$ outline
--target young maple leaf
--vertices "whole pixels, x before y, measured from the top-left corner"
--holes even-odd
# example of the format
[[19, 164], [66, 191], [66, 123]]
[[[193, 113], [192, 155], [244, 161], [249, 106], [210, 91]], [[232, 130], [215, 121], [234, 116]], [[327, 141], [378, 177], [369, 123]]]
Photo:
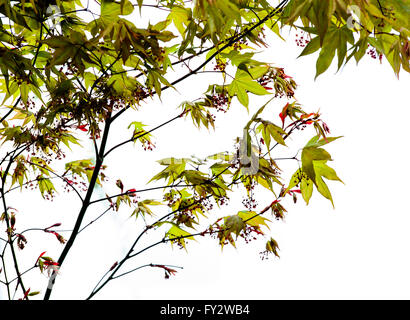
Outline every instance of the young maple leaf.
[[85, 127], [87, 127], [87, 125], [79, 125], [81, 126], [77, 126], [77, 130], [78, 129], [84, 132], [87, 132], [89, 130]]

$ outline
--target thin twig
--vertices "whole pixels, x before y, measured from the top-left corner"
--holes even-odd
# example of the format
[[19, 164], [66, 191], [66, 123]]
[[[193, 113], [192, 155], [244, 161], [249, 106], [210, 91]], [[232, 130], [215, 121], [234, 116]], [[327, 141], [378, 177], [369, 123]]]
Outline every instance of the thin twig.
[[[111, 209], [113, 208], [111, 206], [108, 208], [96, 218], [93, 220], [92, 220], [86, 225], [78, 231], [78, 235], [80, 233], [89, 226], [98, 220], [102, 217]], [[91, 205], [91, 202], [90, 203]]]
[[140, 138], [164, 126], [174, 121], [179, 118], [180, 118], [184, 115], [185, 111], [184, 112], [165, 122], [159, 125], [148, 131], [138, 135], [134, 135], [129, 139], [120, 143], [113, 147], [104, 154], [104, 158], [105, 157], [110, 153], [119, 147], [131, 142], [135, 141]]

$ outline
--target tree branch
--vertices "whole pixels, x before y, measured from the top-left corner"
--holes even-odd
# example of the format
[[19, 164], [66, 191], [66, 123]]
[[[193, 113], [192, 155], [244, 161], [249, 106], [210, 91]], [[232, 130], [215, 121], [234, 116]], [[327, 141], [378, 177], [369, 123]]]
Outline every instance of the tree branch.
[[[108, 208], [96, 218], [92, 220], [86, 225], [78, 231], [78, 234], [82, 232], [85, 229], [98, 220], [103, 216], [111, 209], [113, 208], [111, 206]], [[91, 201], [90, 204], [92, 203]]]
[[[3, 268], [3, 273], [4, 273], [6, 289], [7, 289], [8, 300], [11, 300], [11, 296], [10, 287], [8, 280], [7, 272], [5, 263], [3, 254], [2, 253], [1, 257]], [[6, 243], [5, 248], [7, 245]]]
[[82, 201], [84, 200], [78, 190], [72, 184], [68, 183], [67, 179], [51, 170], [48, 168], [38, 164], [34, 163], [30, 161], [27, 161], [29, 164], [34, 165], [48, 171], [49, 172], [55, 176], [55, 177], [60, 179], [73, 189], [78, 196], [81, 200]]
[[[132, 272], [137, 270], [143, 267], [150, 266], [148, 265], [142, 266], [131, 270], [122, 274], [115, 276], [116, 273], [127, 260], [132, 258], [156, 246], [167, 242], [189, 238], [196, 236], [203, 236], [207, 234], [213, 234], [229, 230], [230, 228], [221, 229], [215, 230], [209, 230], [209, 226], [208, 228], [201, 232], [196, 233], [172, 238], [165, 238], [148, 246], [141, 250], [133, 254], [132, 253], [134, 247], [137, 241], [136, 240], [128, 253], [120, 262], [113, 265], [110, 270], [108, 270], [100, 280], [87, 299], [88, 300], [90, 299], [97, 293], [110, 281]], [[273, 204], [276, 200], [275, 200], [258, 213], [243, 221], [247, 222], [263, 214], [270, 209]], [[99, 286], [98, 286], [107, 275], [112, 271], [111, 275]]]
[[[105, 126], [100, 147], [98, 156], [96, 160], [96, 164], [90, 181], [87, 193], [83, 201], [83, 204], [78, 215], [73, 231], [62, 252], [58, 260], [58, 265], [61, 267], [68, 253], [73, 245], [76, 238], [80, 229], [82, 221], [89, 206], [91, 197], [93, 193], [102, 164], [104, 160], [104, 154], [110, 128], [112, 122], [111, 113], [109, 113], [105, 122]], [[49, 300], [53, 286], [47, 288], [44, 298], [45, 300]], [[55, 277], [53, 283], [53, 285], [55, 281]]]
[[184, 111], [184, 112], [173, 118], [165, 122], [150, 130], [139, 135], [133, 135], [133, 137], [127, 140], [120, 143], [113, 147], [104, 154], [104, 158], [105, 157], [110, 153], [119, 147], [124, 145], [130, 142], [132, 142], [154, 131], [174, 121], [179, 118], [180, 118], [184, 115], [186, 111]]
[[175, 188], [194, 187], [200, 185], [205, 185], [206, 183], [202, 184], [188, 185], [174, 185], [155, 187], [137, 190], [135, 191], [129, 191], [110, 196], [103, 198], [97, 199], [93, 201], [90, 202], [90, 205], [99, 202], [115, 198], [120, 196], [129, 195], [133, 195], [142, 192], [150, 191], [168, 188]]
[[[1, 180], [2, 185], [0, 191], [2, 197], [2, 201], [7, 229], [8, 241], [7, 241], [10, 246], [10, 250], [11, 252], [15, 270], [18, 278], [17, 286], [21, 285], [20, 286], [24, 295], [26, 291], [24, 284], [22, 280], [17, 258], [14, 247], [11, 237], [12, 233], [12, 227], [10, 224], [8, 209], [5, 198], [4, 189], [9, 170], [15, 158], [19, 156], [24, 150], [23, 148], [17, 155], [13, 154], [10, 158], [10, 160], [5, 171]], [[25, 298], [28, 300], [28, 297]]]
[[159, 267], [176, 268], [182, 269], [184, 268], [180, 266], [170, 265], [165, 265], [161, 264], [161, 265], [151, 263], [133, 269], [123, 273], [117, 276], [113, 277], [113, 280], [121, 277], [138, 270], [143, 268], [146, 267]]
[[[256, 23], [251, 27], [247, 29], [242, 33], [234, 36], [224, 41], [228, 42], [220, 48], [207, 59], [198, 67], [186, 74], [180, 78], [172, 82], [169, 86], [165, 86], [161, 88], [161, 92], [175, 85], [191, 76], [196, 73], [204, 67], [211, 61], [221, 52], [236, 42], [243, 38], [255, 29], [273, 17], [276, 13], [282, 9], [289, 0], [283, 0], [275, 9], [262, 19]], [[113, 116], [114, 120], [131, 107], [128, 105]], [[209, 50], [217, 48], [219, 44], [210, 48]], [[157, 92], [153, 91], [153, 95]]]

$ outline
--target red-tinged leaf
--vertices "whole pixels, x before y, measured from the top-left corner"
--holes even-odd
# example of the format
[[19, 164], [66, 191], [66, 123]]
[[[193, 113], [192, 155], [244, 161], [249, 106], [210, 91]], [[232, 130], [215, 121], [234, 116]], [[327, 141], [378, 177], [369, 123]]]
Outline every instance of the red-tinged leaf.
[[58, 262], [47, 260], [45, 260], [44, 263], [44, 265], [48, 267], [49, 266], [54, 266], [52, 265], [57, 266], [59, 265]]
[[297, 198], [296, 193], [292, 193], [293, 201], [295, 204], [297, 202]]
[[282, 128], [284, 125], [285, 119], [287, 116], [287, 109], [289, 105], [289, 104], [288, 102], [282, 110], [280, 114], [279, 112], [279, 116], [282, 122]]
[[46, 228], [43, 230], [47, 230], [50, 229], [54, 227], [58, 227], [61, 226], [61, 223], [57, 223], [53, 224], [53, 225]]
[[166, 268], [167, 272], [168, 272], [173, 275], [175, 275], [177, 271], [173, 269], [169, 268]]
[[295, 189], [293, 190], [289, 190], [289, 193], [301, 193], [301, 190], [299, 189]]
[[282, 122], [282, 128], [284, 126], [285, 118], [288, 116], [285, 114], [279, 113], [279, 116]]
[[315, 113], [311, 113], [309, 114], [305, 114], [301, 115], [300, 119], [305, 119], [310, 117], [314, 115], [318, 115]]
[[65, 244], [67, 240], [60, 234], [56, 232], [54, 232], [54, 234], [59, 242], [62, 244]]
[[42, 252], [38, 258], [37, 257], [36, 264], [42, 256], [47, 252], [45, 251], [43, 252]]
[[326, 133], [330, 134], [330, 130], [326, 123], [322, 121], [322, 125], [324, 130], [325, 130]]
[[44, 228], [44, 232], [54, 234], [59, 242], [63, 244], [66, 242], [66, 238], [65, 240], [64, 237], [55, 231], [51, 230], [52, 231], [45, 229]]
[[221, 222], [220, 221], [224, 218], [219, 218], [218, 221], [217, 219], [215, 223]]
[[172, 269], [164, 265], [151, 265], [152, 267], [156, 267], [164, 269], [165, 273], [165, 278], [168, 279], [170, 275], [175, 275], [177, 271], [178, 270]]
[[136, 189], [132, 188], [133, 189], [129, 189], [127, 192], [127, 194], [131, 197], [135, 197], [136, 195], [134, 194], [138, 191]]
[[111, 267], [109, 271], [115, 270], [113, 269], [118, 265], [118, 261], [116, 261]]
[[26, 299], [29, 294], [30, 290], [30, 288], [27, 290], [26, 291], [24, 294], [23, 300]]
[[123, 184], [121, 180], [119, 178], [116, 182], [116, 186], [121, 189], [121, 192], [123, 192], [124, 185]]

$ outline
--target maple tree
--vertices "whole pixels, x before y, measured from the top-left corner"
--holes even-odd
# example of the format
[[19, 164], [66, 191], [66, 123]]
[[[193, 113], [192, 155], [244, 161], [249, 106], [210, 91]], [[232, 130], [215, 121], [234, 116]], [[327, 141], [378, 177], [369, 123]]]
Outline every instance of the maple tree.
[[[385, 58], [398, 76], [401, 69], [409, 72], [409, 5], [407, 1], [361, 0], [288, 0], [278, 1], [256, 0], [182, 0], [134, 1], [39, 0], [11, 1], [0, 0], [0, 88], [2, 95], [1, 131], [1, 195], [3, 211], [0, 218], [5, 233], [0, 237], [1, 253], [0, 282], [10, 300], [16, 296], [24, 300], [43, 292], [45, 299], [50, 299], [58, 274], [76, 241], [78, 234], [109, 211], [129, 212], [142, 228], [124, 257], [110, 267], [87, 298], [91, 298], [111, 281], [145, 267], [162, 268], [167, 278], [176, 273], [175, 267], [161, 264], [148, 264], [126, 271], [125, 266], [129, 260], [156, 246], [169, 243], [185, 248], [187, 242], [207, 236], [214, 237], [219, 246], [234, 245], [240, 237], [247, 242], [256, 237], [265, 237], [272, 219], [282, 219], [287, 211], [281, 201], [288, 196], [295, 201], [300, 197], [308, 204], [314, 189], [334, 204], [326, 180], [342, 181], [328, 164], [333, 158], [323, 147], [339, 138], [329, 136], [330, 131], [318, 112], [305, 112], [295, 98], [296, 83], [284, 69], [256, 59], [256, 50], [267, 46], [264, 34], [271, 31], [281, 38], [284, 28], [293, 28], [304, 35], [297, 42], [302, 48], [301, 57], [319, 51], [316, 77], [326, 71], [335, 59], [339, 69], [351, 60], [358, 62], [368, 53], [374, 58]], [[149, 181], [159, 185], [146, 189], [126, 187], [119, 176], [111, 180], [105, 173], [105, 158], [130, 142], [146, 150], [154, 149], [153, 132], [182, 118], [190, 118], [197, 127], [213, 130], [217, 111], [227, 112], [239, 104], [250, 110], [250, 98], [256, 95], [269, 97], [240, 131], [231, 152], [215, 153], [204, 159], [172, 157], [158, 161], [164, 168]], [[181, 102], [176, 116], [151, 128], [138, 121], [131, 121], [128, 127], [128, 138], [113, 146], [108, 139], [117, 119], [128, 113], [134, 120], [139, 111], [166, 91], [177, 90], [179, 84], [194, 78], [202, 72], [220, 75], [219, 83], [209, 82], [197, 100]], [[30, 192], [39, 191], [39, 201], [53, 200], [62, 189], [70, 193], [82, 203], [67, 237], [58, 232], [59, 223], [44, 227], [19, 228], [21, 214], [7, 198], [11, 192]], [[275, 151], [288, 144], [288, 137], [306, 128], [312, 128], [300, 153], [287, 159], [295, 162], [295, 172], [289, 182], [284, 180]], [[63, 245], [59, 257], [47, 257], [47, 242], [35, 243], [38, 253], [30, 258], [24, 255], [26, 245], [31, 241], [29, 230], [53, 235]], [[93, 142], [95, 159], [64, 160], [71, 147], [79, 145], [84, 134]], [[42, 273], [48, 271], [51, 280], [41, 289], [33, 289], [25, 281], [25, 274], [37, 271]], [[214, 218], [212, 207], [226, 205], [247, 209], [226, 217]], [[229, 196], [235, 185], [243, 186], [247, 197], [243, 204], [229, 203]], [[86, 225], [83, 220], [95, 203], [107, 203], [107, 209]], [[259, 208], [253, 198], [259, 187], [271, 191], [271, 200]], [[261, 256], [278, 255], [278, 242], [269, 236]], [[99, 198], [94, 191], [114, 181], [119, 192]], [[141, 237], [152, 231], [162, 237], [147, 247], [139, 247]], [[138, 195], [148, 190], [163, 190], [163, 199], [142, 198]], [[157, 21], [148, 22], [141, 18], [148, 10]], [[158, 214], [162, 207], [168, 208], [168, 214]], [[268, 107], [272, 110], [267, 118], [262, 116]], [[204, 221], [209, 221], [206, 228], [197, 231]], [[176, 71], [177, 64], [183, 71]]]

